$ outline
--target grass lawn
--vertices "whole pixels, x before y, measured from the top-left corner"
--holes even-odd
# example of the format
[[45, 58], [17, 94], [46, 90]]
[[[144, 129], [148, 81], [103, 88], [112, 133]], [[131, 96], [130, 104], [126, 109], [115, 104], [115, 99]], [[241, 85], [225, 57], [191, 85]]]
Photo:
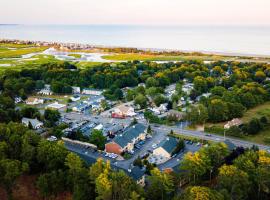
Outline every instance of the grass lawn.
[[30, 53], [34, 53], [41, 52], [47, 49], [49, 47], [32, 47], [28, 48], [23, 48], [15, 49], [11, 49], [5, 48], [7, 49], [1, 49], [0, 52], [0, 59], [3, 58], [19, 58], [23, 55], [30, 54]]
[[83, 56], [80, 54], [68, 54], [68, 56], [71, 56], [75, 58], [81, 58]]

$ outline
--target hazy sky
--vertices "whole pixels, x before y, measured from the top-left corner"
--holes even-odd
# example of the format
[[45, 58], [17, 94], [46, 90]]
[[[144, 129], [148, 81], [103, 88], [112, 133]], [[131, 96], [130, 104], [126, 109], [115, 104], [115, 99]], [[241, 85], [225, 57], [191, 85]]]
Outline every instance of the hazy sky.
[[257, 24], [259, 25], [270, 24], [270, 0], [0, 0], [0, 23], [40, 24], [142, 24], [151, 25], [200, 24]]

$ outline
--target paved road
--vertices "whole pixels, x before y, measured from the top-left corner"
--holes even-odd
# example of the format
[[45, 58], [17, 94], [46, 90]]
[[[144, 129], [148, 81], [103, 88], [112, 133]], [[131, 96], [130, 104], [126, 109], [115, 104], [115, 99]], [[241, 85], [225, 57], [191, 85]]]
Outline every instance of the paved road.
[[[196, 137], [197, 138], [211, 141], [218, 142], [224, 141], [224, 137], [222, 136], [214, 135], [210, 136], [206, 136], [207, 133], [198, 131], [194, 131], [190, 130], [180, 129], [179, 127], [173, 126], [170, 127], [166, 126], [161, 126], [155, 129], [158, 129], [155, 131], [161, 130], [169, 132], [169, 131], [173, 130], [176, 134], [180, 134], [188, 136]], [[264, 145], [259, 144], [246, 141], [238, 139], [230, 138], [231, 137], [225, 137], [237, 146], [248, 147], [250, 148], [251, 147], [254, 145], [258, 146], [259, 149], [268, 150], [270, 149], [270, 146]]]

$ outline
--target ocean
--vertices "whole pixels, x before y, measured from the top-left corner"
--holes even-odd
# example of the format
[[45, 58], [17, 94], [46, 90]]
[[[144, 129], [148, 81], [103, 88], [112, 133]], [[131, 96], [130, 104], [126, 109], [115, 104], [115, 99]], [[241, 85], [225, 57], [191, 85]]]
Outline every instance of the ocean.
[[174, 50], [191, 51], [196, 51], [231, 54], [244, 55], [261, 55], [270, 56], [270, 26], [142, 26], [120, 25], [0, 25], [0, 39], [16, 39], [40, 41], [59, 42], [70, 42], [87, 44], [108, 46], [145, 48]]

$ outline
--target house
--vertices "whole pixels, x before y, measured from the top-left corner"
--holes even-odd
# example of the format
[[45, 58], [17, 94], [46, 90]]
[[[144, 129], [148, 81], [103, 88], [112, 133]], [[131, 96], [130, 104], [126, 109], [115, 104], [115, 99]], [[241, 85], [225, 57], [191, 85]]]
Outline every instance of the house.
[[83, 88], [82, 94], [93, 95], [97, 96], [102, 95], [103, 91], [104, 90], [99, 90], [87, 88], [85, 88], [84, 90]]
[[73, 102], [78, 101], [80, 100], [80, 96], [79, 95], [75, 95], [70, 98]]
[[172, 117], [178, 119], [176, 120], [180, 120], [184, 118], [184, 114], [185, 113], [174, 110], [169, 110], [167, 113], [167, 117]]
[[121, 105], [115, 108], [113, 113], [119, 116], [128, 117], [132, 117], [136, 115], [135, 111], [134, 113], [134, 108], [130, 106], [125, 105]]
[[89, 105], [85, 103], [81, 103], [77, 105], [72, 108], [72, 111], [77, 112], [82, 112], [89, 108]]
[[23, 125], [27, 126], [26, 127], [30, 126], [28, 125], [31, 124], [33, 128], [34, 129], [38, 129], [42, 127], [43, 125], [43, 123], [36, 119], [24, 118], [22, 118], [22, 121], [21, 121]]
[[136, 143], [141, 140], [145, 140], [146, 134], [146, 127], [142, 124], [138, 123], [140, 124], [135, 124], [135, 125], [130, 127], [125, 131], [121, 134], [117, 135], [112, 142], [106, 144], [105, 147], [105, 151], [111, 153], [121, 154], [123, 152], [132, 152], [134, 148], [135, 143]]
[[166, 140], [162, 141], [159, 145], [158, 148], [154, 149], [153, 151], [153, 155], [161, 157], [165, 160], [169, 160], [171, 157], [173, 153], [177, 146], [178, 142], [178, 140], [176, 138], [172, 137], [167, 137]]
[[45, 87], [37, 93], [39, 94], [46, 95], [52, 95], [53, 93], [50, 88], [51, 88], [50, 85], [46, 84], [45, 83]]
[[143, 188], [145, 185], [145, 170], [140, 168], [141, 167], [136, 166], [132, 168], [133, 169], [128, 170], [128, 175], [134, 179], [132, 180], [135, 180], [137, 184], [142, 186]]
[[66, 105], [62, 104], [57, 103], [59, 102], [54, 102], [54, 103], [47, 106], [46, 105], [46, 109], [50, 109], [57, 110], [62, 109], [66, 107]]
[[44, 104], [44, 99], [37, 98], [31, 97], [30, 97], [26, 100], [26, 104], [29, 105], [33, 105]]
[[233, 126], [239, 126], [243, 124], [242, 120], [239, 119], [239, 118], [235, 118], [225, 124], [224, 127], [224, 129], [228, 129], [232, 127]]
[[80, 94], [81, 92], [81, 91], [80, 87], [77, 87], [73, 86], [72, 89], [72, 93], [75, 94]]
[[97, 130], [101, 131], [103, 129], [103, 125], [102, 124], [98, 124], [97, 126], [92, 129]]

